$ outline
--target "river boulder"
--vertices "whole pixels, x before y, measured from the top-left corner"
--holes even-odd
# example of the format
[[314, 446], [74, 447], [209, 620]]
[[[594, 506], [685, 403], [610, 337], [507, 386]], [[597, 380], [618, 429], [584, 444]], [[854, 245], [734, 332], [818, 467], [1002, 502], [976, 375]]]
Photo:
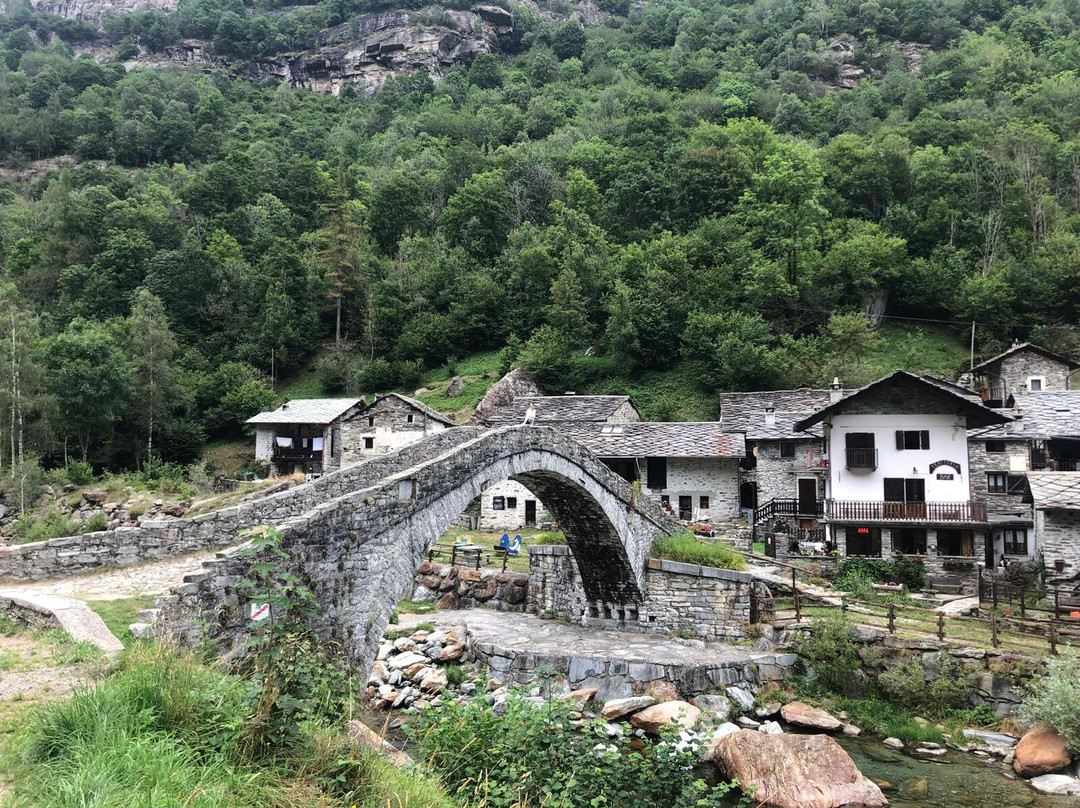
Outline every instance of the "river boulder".
[[697, 722], [701, 712], [699, 708], [683, 701], [669, 701], [648, 707], [631, 715], [630, 722], [633, 726], [652, 734], [659, 735], [663, 729], [689, 730], [693, 728]]
[[783, 808], [837, 808], [861, 806], [868, 808], [879, 808], [889, 805], [880, 788], [860, 772], [850, 757], [835, 740], [825, 735], [765, 734], [743, 730], [723, 737], [714, 747], [709, 759], [729, 778], [736, 778], [744, 786], [756, 786], [753, 802]]
[[817, 729], [831, 732], [839, 730], [843, 727], [843, 723], [824, 710], [812, 707], [802, 702], [791, 702], [782, 706], [780, 712], [783, 719], [788, 723], [802, 728]]
[[1040, 725], [1029, 730], [1021, 739], [1017, 745], [1014, 753], [1013, 768], [1021, 777], [1030, 778], [1060, 770], [1068, 766], [1072, 760], [1064, 737], [1051, 727]]

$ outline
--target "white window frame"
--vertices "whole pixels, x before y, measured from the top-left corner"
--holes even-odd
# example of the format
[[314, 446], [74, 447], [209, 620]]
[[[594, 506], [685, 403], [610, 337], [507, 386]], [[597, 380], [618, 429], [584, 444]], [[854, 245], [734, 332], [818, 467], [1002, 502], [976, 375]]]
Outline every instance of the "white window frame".
[[[1028, 379], [1028, 392], [1041, 392], [1045, 391], [1045, 376], [1030, 376]], [[1033, 389], [1032, 384], [1037, 381], [1040, 385], [1038, 390]]]

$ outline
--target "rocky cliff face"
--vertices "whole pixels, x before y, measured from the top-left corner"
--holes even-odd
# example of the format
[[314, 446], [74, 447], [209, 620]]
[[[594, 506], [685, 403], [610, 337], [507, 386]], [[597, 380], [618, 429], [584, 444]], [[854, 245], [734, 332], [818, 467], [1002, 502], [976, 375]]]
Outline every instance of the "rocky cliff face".
[[346, 86], [352, 86], [360, 96], [371, 97], [389, 76], [424, 71], [437, 80], [453, 64], [470, 62], [479, 53], [491, 52], [499, 36], [513, 31], [513, 19], [509, 13], [496, 6], [477, 5], [470, 11], [450, 11], [434, 7], [411, 11], [392, 11], [366, 15], [353, 22], [323, 32], [323, 47], [313, 52], [286, 54], [272, 58], [247, 61], [234, 61], [210, 53], [203, 42], [191, 41], [167, 48], [163, 54], [145, 54], [130, 62], [127, 66], [158, 67], [177, 63], [225, 69], [235, 74], [255, 79], [274, 77], [294, 87], [338, 95]]
[[[138, 11], [152, 11], [171, 12], [176, 10], [179, 0], [31, 0], [32, 7], [41, 12], [53, 14], [61, 17], [99, 23], [108, 14], [123, 14]], [[0, 13], [8, 13], [18, 6], [18, 0], [0, 0]]]

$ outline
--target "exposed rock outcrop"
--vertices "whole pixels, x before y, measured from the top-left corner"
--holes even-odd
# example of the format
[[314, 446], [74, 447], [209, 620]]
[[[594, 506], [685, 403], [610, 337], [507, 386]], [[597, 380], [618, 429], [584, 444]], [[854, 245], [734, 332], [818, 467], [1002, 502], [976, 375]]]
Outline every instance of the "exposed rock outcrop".
[[755, 785], [754, 801], [780, 808], [840, 808], [844, 806], [865, 806], [875, 808], [889, 804], [880, 788], [860, 772], [850, 757], [832, 738], [822, 735], [768, 734], [744, 730], [722, 737], [709, 757], [729, 778], [736, 778], [744, 786]]
[[[52, 14], [65, 18], [100, 23], [107, 14], [114, 14], [118, 15], [140, 11], [148, 11], [171, 12], [176, 10], [180, 0], [31, 0], [32, 6], [39, 12]], [[0, 0], [0, 13], [9, 13], [17, 8], [19, 4], [16, 0]]]
[[488, 417], [496, 410], [512, 403], [515, 398], [540, 395], [539, 389], [529, 374], [519, 369], [513, 369], [488, 389], [488, 390], [466, 423], [470, 425], [484, 425]]

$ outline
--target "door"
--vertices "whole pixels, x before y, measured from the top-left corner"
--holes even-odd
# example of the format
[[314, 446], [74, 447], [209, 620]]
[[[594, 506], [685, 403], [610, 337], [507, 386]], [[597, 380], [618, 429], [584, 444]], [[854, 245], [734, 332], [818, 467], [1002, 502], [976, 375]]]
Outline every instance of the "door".
[[524, 504], [525, 506], [525, 527], [536, 527], [536, 501], [527, 499]]
[[740, 486], [740, 507], [746, 509], [756, 509], [758, 505], [757, 494], [757, 482], [743, 482]]
[[798, 494], [798, 515], [817, 515], [817, 480], [812, 478], [801, 478], [797, 480]]
[[679, 496], [679, 519], [686, 521], [691, 521], [693, 517], [692, 509], [693, 507], [692, 503], [693, 501], [691, 496]]

